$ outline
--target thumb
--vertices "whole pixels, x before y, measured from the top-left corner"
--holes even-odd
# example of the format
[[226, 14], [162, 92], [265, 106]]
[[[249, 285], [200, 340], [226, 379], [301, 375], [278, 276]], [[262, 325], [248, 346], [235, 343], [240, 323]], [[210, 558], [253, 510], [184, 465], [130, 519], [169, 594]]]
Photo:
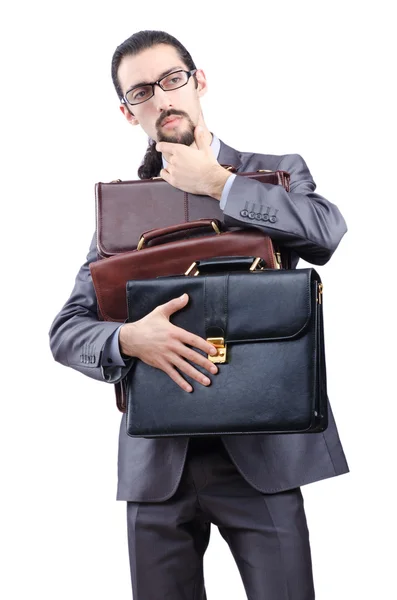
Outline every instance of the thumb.
[[173, 299], [162, 305], [158, 307], [166, 318], [169, 318], [172, 314], [186, 306], [188, 302], [189, 298], [188, 294], [184, 293], [183, 295], [178, 298]]
[[201, 150], [209, 149], [209, 145], [205, 143], [204, 138], [204, 130], [202, 126], [196, 126], [194, 134], [195, 136], [195, 141], [198, 149]]

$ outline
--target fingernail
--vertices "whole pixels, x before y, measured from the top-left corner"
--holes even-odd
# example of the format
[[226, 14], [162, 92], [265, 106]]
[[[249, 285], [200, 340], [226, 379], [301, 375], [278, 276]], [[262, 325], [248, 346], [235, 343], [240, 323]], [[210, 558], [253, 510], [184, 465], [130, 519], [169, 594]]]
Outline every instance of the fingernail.
[[217, 367], [215, 366], [216, 365], [212, 366], [210, 370], [211, 370], [212, 373], [216, 374], [218, 371]]
[[210, 384], [211, 382], [209, 378], [205, 377], [202, 378], [202, 383], [206, 385]]
[[217, 349], [213, 347], [212, 348], [210, 351], [211, 356], [212, 355], [216, 355], [217, 353]]

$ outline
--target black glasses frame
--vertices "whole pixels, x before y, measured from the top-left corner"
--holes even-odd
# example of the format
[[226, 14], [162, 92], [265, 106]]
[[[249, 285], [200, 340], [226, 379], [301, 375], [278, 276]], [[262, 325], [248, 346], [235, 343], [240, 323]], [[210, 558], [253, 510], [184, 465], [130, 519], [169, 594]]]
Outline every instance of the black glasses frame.
[[[169, 73], [157, 81], [152, 83], [145, 84], [145, 86], [151, 86], [152, 88], [152, 93], [149, 97], [142, 101], [133, 103], [128, 100], [127, 96], [132, 90], [137, 89], [144, 86], [134, 86], [128, 90], [125, 94], [121, 99], [121, 102], [126, 105], [135, 106], [142, 103], [146, 102], [154, 96], [154, 86], [157, 85], [164, 91], [172, 91], [180, 88], [186, 85], [189, 81], [191, 76], [197, 72], [197, 68], [189, 71], [187, 71], [180, 69]], [[180, 73], [181, 72], [185, 72], [188, 76], [187, 81], [181, 85], [176, 87], [171, 90], [167, 90], [162, 87], [161, 82], [165, 79], [176, 73]]]

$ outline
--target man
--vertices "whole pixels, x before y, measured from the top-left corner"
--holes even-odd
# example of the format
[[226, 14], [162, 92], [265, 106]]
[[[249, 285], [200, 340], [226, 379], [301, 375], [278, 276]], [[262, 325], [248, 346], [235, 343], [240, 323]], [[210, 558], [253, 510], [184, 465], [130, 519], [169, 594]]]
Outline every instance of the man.
[[[311, 600], [314, 596], [309, 538], [300, 486], [347, 472], [348, 468], [330, 409], [328, 430], [317, 434], [227, 436], [213, 440], [192, 441], [187, 438], [148, 439], [127, 437], [124, 415], [120, 426], [117, 500], [126, 500], [132, 586], [135, 600], [202, 600], [206, 598], [203, 575], [203, 556], [209, 540], [210, 524], [214, 522], [229, 545], [241, 574], [248, 598], [256, 600]], [[140, 125], [152, 140], [138, 173], [141, 178], [159, 175], [172, 185], [188, 192], [208, 195], [219, 201], [227, 225], [260, 228], [289, 250], [293, 269], [301, 257], [314, 264], [323, 265], [330, 259], [346, 230], [346, 225], [337, 207], [315, 192], [315, 184], [303, 159], [298, 155], [277, 156], [239, 152], [223, 143], [206, 128], [199, 100], [208, 91], [204, 71], [196, 68], [189, 53], [175, 38], [164, 32], [144, 31], [135, 34], [117, 48], [112, 60], [112, 75], [123, 114], [132, 126]], [[56, 360], [94, 378], [113, 383], [125, 376], [135, 357], [166, 372], [187, 394], [193, 389], [183, 376], [188, 375], [196, 385], [209, 385], [218, 369], [193, 348], [210, 353], [212, 346], [201, 338], [174, 326], [169, 317], [189, 301], [186, 294], [159, 307], [138, 322], [122, 325], [98, 321], [96, 300], [88, 265], [96, 259], [95, 235], [86, 262], [79, 272], [72, 295], [54, 321], [50, 333], [52, 351]], [[239, 177], [238, 173], [257, 169], [286, 170], [291, 174], [291, 190], [288, 194], [281, 186], [268, 186], [248, 178]], [[254, 204], [273, 218], [266, 218], [246, 209]], [[237, 167], [237, 174], [231, 175], [220, 164], [231, 164]], [[199, 365], [208, 371], [208, 378], [193, 366]]]

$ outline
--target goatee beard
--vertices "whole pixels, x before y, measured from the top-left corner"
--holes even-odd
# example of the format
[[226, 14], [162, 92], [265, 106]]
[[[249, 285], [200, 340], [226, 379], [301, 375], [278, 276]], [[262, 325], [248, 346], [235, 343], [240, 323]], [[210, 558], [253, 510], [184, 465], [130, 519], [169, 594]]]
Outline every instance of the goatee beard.
[[[158, 122], [157, 129], [157, 136], [159, 142], [164, 141], [166, 142], [183, 144], [187, 146], [191, 146], [195, 141], [194, 132], [195, 126], [188, 114], [182, 111], [178, 111], [171, 109], [161, 116]], [[172, 117], [173, 115], [178, 116], [185, 119], [188, 129], [177, 133], [168, 134], [162, 131], [160, 124], [164, 118], [168, 117]]]
[[191, 146], [195, 141], [194, 132], [190, 130], [189, 131], [185, 131], [175, 135], [176, 134], [170, 135], [166, 135], [160, 132], [158, 135], [158, 140], [159, 142], [163, 141], [172, 143], [176, 143], [183, 144], [187, 146]]

